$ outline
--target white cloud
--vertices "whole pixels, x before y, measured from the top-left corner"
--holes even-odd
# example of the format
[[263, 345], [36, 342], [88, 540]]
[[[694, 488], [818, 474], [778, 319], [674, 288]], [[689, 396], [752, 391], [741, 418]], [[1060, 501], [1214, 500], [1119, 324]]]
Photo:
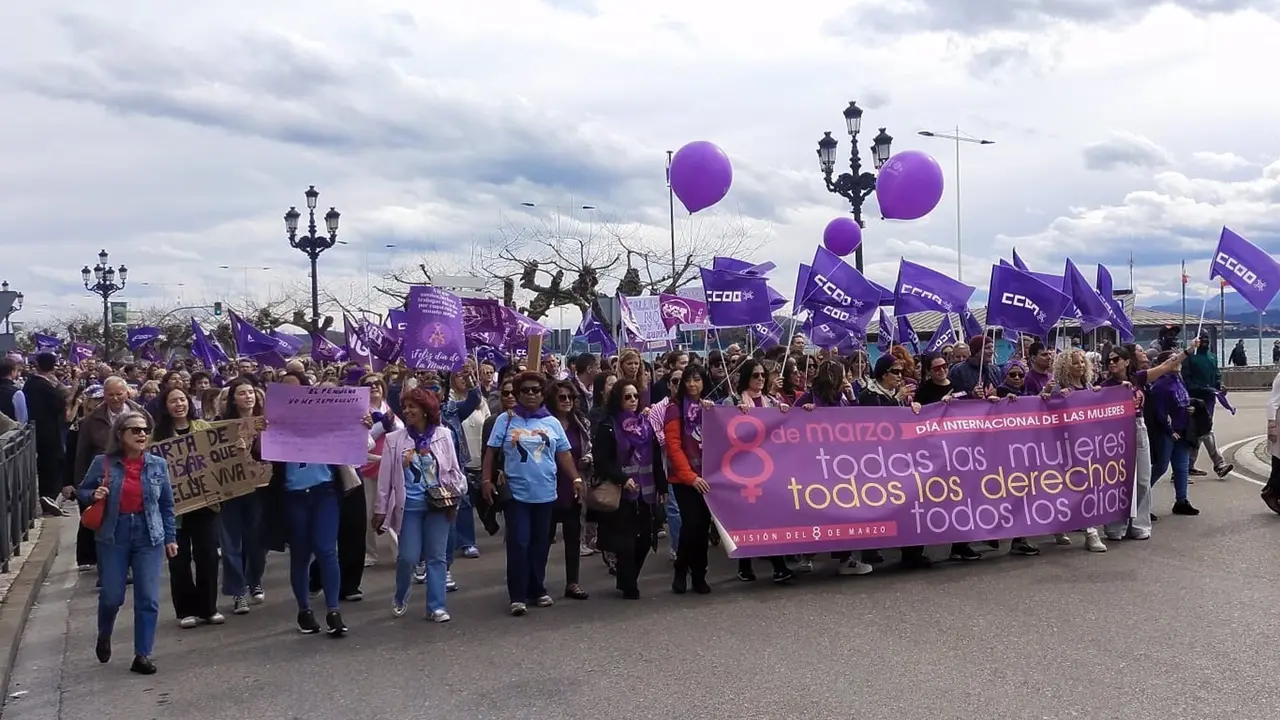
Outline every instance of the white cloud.
[[1254, 167], [1254, 163], [1234, 153], [1228, 152], [1219, 152], [1202, 151], [1193, 153], [1191, 157], [1194, 163], [1198, 166], [1212, 172], [1229, 173], [1247, 168]]
[[[790, 293], [797, 263], [810, 257], [826, 222], [849, 208], [823, 189], [813, 151], [823, 130], [834, 130], [848, 152], [840, 112], [851, 98], [864, 107], [863, 160], [876, 128], [886, 126], [898, 149], [925, 148], [946, 168], [947, 191], [934, 215], [916, 223], [883, 223], [869, 202], [865, 238], [869, 276], [891, 284], [900, 254], [950, 270], [956, 254], [954, 146], [915, 133], [956, 127], [996, 144], [962, 147], [964, 278], [980, 284], [1016, 238], [1028, 261], [1059, 266], [1067, 249], [1082, 263], [1140, 252], [1142, 267], [1165, 268], [1207, 241], [1223, 221], [1266, 240], [1276, 180], [1225, 158], [1280, 158], [1272, 125], [1280, 100], [1243, 73], [1280, 27], [1239, 0], [1194, 13], [1151, 2], [1112, 6], [1028, 2], [954, 15], [943, 2], [914, 2], [916, 17], [876, 15], [875, 2], [859, 2], [861, 17], [851, 24], [846, 0], [817, 0], [800, 13], [783, 6], [729, 2], [519, 0], [431, 5], [398, 0], [334, 0], [321, 15], [300, 0], [230, 0], [178, 7], [141, 0], [119, 0], [107, 11], [70, 0], [4, 4], [6, 62], [0, 70], [0, 211], [7, 221], [2, 274], [27, 294], [29, 307], [93, 309], [78, 274], [103, 246], [131, 269], [131, 285], [119, 299], [173, 303], [238, 299], [246, 285], [244, 267], [273, 268], [249, 272], [248, 292], [260, 299], [307, 281], [305, 256], [287, 246], [281, 216], [311, 183], [342, 213], [340, 245], [320, 257], [320, 282], [336, 290], [366, 287], [366, 272], [429, 261], [462, 262], [506, 222], [539, 222], [555, 208], [589, 204], [659, 248], [666, 239], [665, 152], [695, 138], [717, 141], [735, 161], [735, 186], [715, 219], [740, 213], [766, 230], [758, 258], [778, 261], [777, 289]], [[1177, 172], [1089, 172], [1079, 152], [1111, 127], [1153, 140], [1156, 159], [1190, 158]], [[1152, 293], [1169, 291], [1158, 271], [1149, 283]], [[677, 213], [677, 233], [696, 224]]]

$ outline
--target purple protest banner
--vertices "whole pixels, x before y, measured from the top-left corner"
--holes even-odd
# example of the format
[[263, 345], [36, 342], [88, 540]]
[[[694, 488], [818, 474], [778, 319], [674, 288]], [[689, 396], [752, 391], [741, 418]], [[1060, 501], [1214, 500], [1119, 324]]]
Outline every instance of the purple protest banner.
[[504, 316], [503, 307], [498, 300], [485, 298], [462, 298], [463, 325], [467, 334], [492, 332], [499, 333], [504, 332]]
[[361, 466], [367, 462], [368, 431], [361, 421], [369, 408], [369, 391], [367, 387], [335, 387], [301, 386], [274, 383], [268, 385], [264, 410], [267, 426], [261, 435], [261, 458], [265, 461], [317, 463]]
[[730, 557], [768, 556], [966, 542], [1074, 531], [1130, 517], [1134, 486], [1135, 430], [1132, 392], [1118, 387], [1043, 400], [1031, 397], [997, 403], [966, 401], [926, 406], [917, 416], [908, 408], [821, 408], [810, 411], [762, 409], [745, 414], [736, 408], [717, 407], [704, 414], [704, 472], [712, 491], [706, 497]]
[[426, 286], [414, 286], [410, 288], [407, 305], [407, 324], [403, 339], [403, 353], [408, 368], [454, 372], [461, 369], [467, 357], [463, 316], [463, 304], [457, 296], [439, 288]]
[[677, 295], [661, 294], [659, 304], [660, 312], [663, 324], [668, 330], [673, 327], [687, 325], [705, 325], [708, 319], [707, 306], [705, 302]]

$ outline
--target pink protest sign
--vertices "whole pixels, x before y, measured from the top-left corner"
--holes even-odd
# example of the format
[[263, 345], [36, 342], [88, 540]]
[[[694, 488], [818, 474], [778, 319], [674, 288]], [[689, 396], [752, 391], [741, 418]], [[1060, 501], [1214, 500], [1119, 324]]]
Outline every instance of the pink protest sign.
[[266, 394], [265, 415], [268, 424], [261, 436], [261, 459], [272, 461], [318, 463], [360, 466], [366, 462], [368, 433], [362, 421], [369, 408], [369, 391], [367, 387], [308, 387], [280, 384], [269, 384]]

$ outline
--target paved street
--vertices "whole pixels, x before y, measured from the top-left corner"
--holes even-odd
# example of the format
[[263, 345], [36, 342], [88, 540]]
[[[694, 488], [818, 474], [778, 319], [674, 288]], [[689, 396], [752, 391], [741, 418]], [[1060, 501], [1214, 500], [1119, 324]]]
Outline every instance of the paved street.
[[[220, 627], [178, 630], [166, 598], [155, 658], [160, 674], [144, 678], [128, 673], [131, 616], [127, 605], [116, 633], [116, 660], [101, 667], [92, 656], [96, 599], [91, 575], [76, 577], [71, 544], [64, 544], [24, 640], [4, 720], [109, 718], [254, 719], [447, 718], [452, 720], [581, 718], [892, 719], [896, 720], [1085, 718], [1262, 720], [1278, 717], [1280, 666], [1274, 608], [1280, 604], [1280, 519], [1258, 501], [1258, 485], [1242, 470], [1225, 482], [1202, 477], [1190, 490], [1203, 515], [1193, 518], [1167, 515], [1172, 493], [1166, 481], [1158, 486], [1160, 520], [1153, 541], [1113, 543], [1105, 555], [1045, 543], [1041, 558], [997, 556], [916, 573], [881, 572], [865, 577], [808, 576], [791, 587], [739, 583], [722, 554], [713, 569], [714, 595], [671, 596], [666, 558], [651, 558], [639, 603], [618, 600], [599, 558], [584, 559], [584, 584], [594, 597], [584, 603], [566, 600], [517, 620], [506, 615], [501, 547], [496, 538], [483, 542], [484, 558], [455, 563], [461, 591], [449, 596], [453, 622], [439, 627], [421, 619], [422, 588], [415, 588], [412, 614], [399, 620], [390, 617], [391, 567], [385, 563], [366, 574], [366, 602], [343, 607], [352, 633], [339, 640], [296, 633], [283, 556], [270, 557], [267, 604]], [[1228, 446], [1262, 433], [1265, 393], [1233, 394], [1239, 416], [1219, 415], [1219, 441]], [[554, 547], [551, 588], [560, 586], [563, 569]], [[1253, 442], [1232, 447], [1252, 452]]]

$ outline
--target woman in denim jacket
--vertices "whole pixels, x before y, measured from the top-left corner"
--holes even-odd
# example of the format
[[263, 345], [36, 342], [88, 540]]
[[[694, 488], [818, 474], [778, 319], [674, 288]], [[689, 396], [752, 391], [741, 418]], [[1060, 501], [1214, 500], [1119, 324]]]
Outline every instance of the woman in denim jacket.
[[105, 453], [94, 458], [79, 489], [79, 500], [86, 506], [97, 501], [106, 501], [103, 520], [96, 537], [100, 581], [96, 656], [102, 664], [111, 658], [111, 637], [118, 611], [123, 604], [128, 573], [132, 569], [134, 602], [134, 658], [130, 671], [146, 675], [155, 674], [156, 668], [150, 659], [158, 621], [161, 566], [166, 555], [171, 558], [177, 554], [175, 512], [168, 463], [162, 458], [145, 452], [151, 431], [146, 414], [126, 410], [113, 424]]

